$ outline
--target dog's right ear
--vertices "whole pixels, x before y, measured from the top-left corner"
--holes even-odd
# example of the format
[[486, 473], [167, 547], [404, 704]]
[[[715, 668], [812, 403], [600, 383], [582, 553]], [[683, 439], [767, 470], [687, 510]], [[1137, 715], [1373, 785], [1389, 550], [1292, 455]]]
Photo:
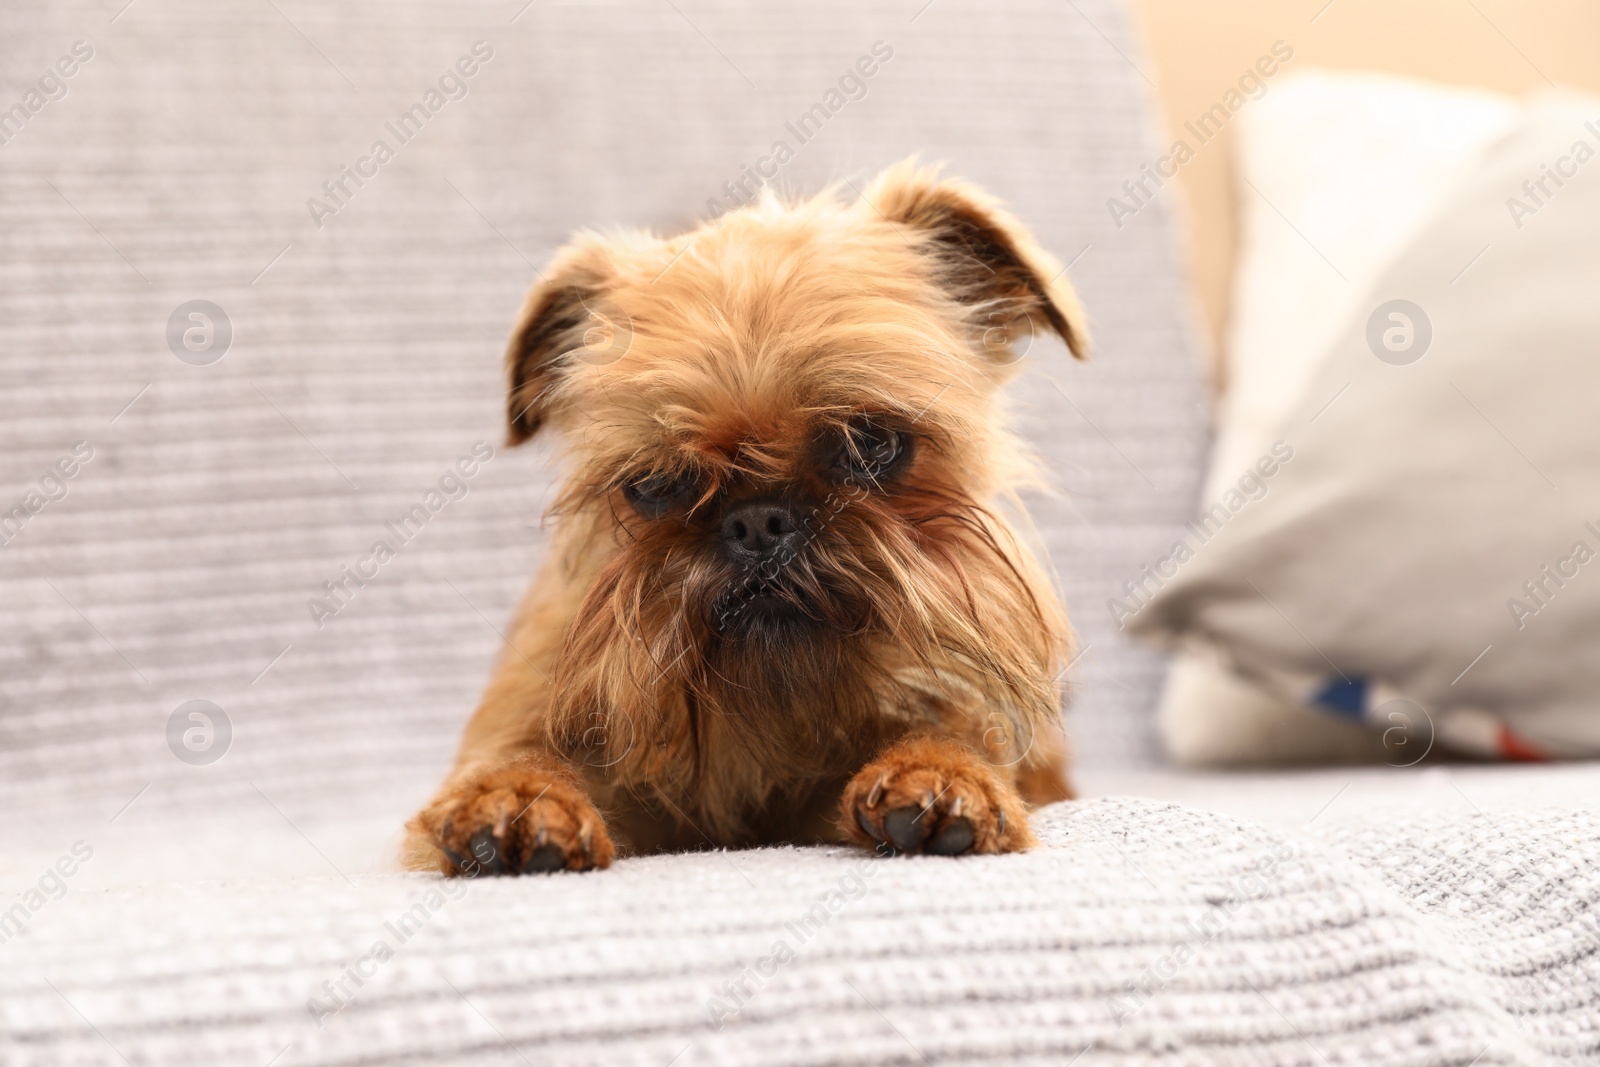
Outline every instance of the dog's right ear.
[[531, 288], [508, 346], [505, 359], [508, 382], [508, 416], [507, 445], [516, 446], [536, 434], [554, 408], [564, 358], [577, 349], [604, 351], [616, 342], [615, 314], [607, 315], [609, 304], [605, 294], [614, 277], [611, 265], [596, 243], [579, 242], [563, 250], [538, 283]]
[[940, 282], [960, 304], [985, 309], [987, 324], [1008, 325], [1027, 319], [1061, 337], [1074, 357], [1086, 358], [1090, 345], [1086, 319], [1063, 266], [1035, 242], [1020, 222], [991, 197], [967, 182], [939, 177], [938, 167], [919, 167], [913, 158], [889, 168], [877, 177], [864, 198], [876, 214], [902, 228], [921, 235]]

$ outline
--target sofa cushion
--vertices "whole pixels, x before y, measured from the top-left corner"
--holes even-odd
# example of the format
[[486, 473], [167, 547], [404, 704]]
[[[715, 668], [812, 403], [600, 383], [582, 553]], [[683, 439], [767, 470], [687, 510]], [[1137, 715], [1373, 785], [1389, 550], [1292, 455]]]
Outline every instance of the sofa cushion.
[[1600, 476], [1593, 459], [1600, 447], [1591, 401], [1600, 388], [1595, 352], [1600, 323], [1591, 294], [1600, 283], [1600, 167], [1600, 100], [1553, 98], [1534, 107], [1485, 157], [1443, 208], [1369, 288], [1365, 300], [1327, 352], [1264, 466], [1252, 468], [1188, 529], [1194, 557], [1168, 564], [1147, 603], [1127, 618], [1132, 629], [1213, 650], [1237, 671], [1294, 698], [1388, 730], [1418, 756], [1430, 745], [1502, 759], [1600, 755], [1600, 667], [1590, 651], [1600, 616], [1600, 584], [1591, 580], [1589, 563], [1600, 557]]

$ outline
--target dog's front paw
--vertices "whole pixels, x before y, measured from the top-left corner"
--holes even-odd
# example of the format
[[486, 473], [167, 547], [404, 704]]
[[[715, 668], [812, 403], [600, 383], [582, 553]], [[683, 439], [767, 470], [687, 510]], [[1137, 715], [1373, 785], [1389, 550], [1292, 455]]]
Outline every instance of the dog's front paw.
[[425, 853], [431, 853], [442, 873], [470, 877], [488, 874], [527, 874], [609, 867], [616, 852], [601, 816], [574, 777], [544, 768], [532, 761], [518, 761], [474, 775], [445, 790], [409, 826]]
[[918, 735], [894, 744], [856, 774], [844, 791], [839, 827], [848, 839], [869, 847], [890, 848], [897, 852], [949, 855], [1022, 851], [1036, 843], [1027, 822], [1026, 809], [1017, 792], [971, 749], [946, 739]]

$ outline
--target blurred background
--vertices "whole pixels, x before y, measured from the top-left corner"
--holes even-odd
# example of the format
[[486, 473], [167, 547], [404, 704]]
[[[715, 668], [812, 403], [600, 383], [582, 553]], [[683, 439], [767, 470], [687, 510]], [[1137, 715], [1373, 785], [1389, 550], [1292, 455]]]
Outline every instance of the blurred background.
[[[1205, 110], [1255, 61], [1265, 41], [1292, 41], [1297, 64], [1325, 69], [1389, 74], [1520, 97], [1558, 85], [1600, 93], [1600, 10], [1579, 0], [1542, 0], [1523, 4], [1498, 0], [1411, 0], [1397, 5], [1371, 0], [1308, 0], [1304, 3], [1232, 0], [1190, 5], [1177, 0], [1135, 0], [1132, 6], [1150, 63], [1152, 88], [1169, 130]], [[1186, 203], [1183, 218], [1194, 285], [1217, 364], [1221, 368], [1232, 278], [1239, 245], [1239, 198], [1231, 135], [1223, 131], [1218, 150], [1197, 158], [1177, 176]]]
[[[1167, 755], [1194, 766], [1344, 759], [1407, 763], [1419, 753], [1394, 742], [1443, 740], [1440, 751], [1499, 759], [1596, 753], [1588, 675], [1554, 694], [1538, 679], [1584, 658], [1577, 651], [1600, 618], [1566, 596], [1560, 632], [1526, 639], [1524, 621], [1554, 584], [1518, 601], [1555, 547], [1570, 549], [1596, 507], [1586, 480], [1538, 474], [1532, 487], [1495, 477], [1494, 462], [1522, 450], [1522, 478], [1541, 468], [1525, 452], [1542, 433], [1543, 462], [1587, 466], [1600, 451], [1579, 417], [1552, 420], [1541, 399], [1578, 385], [1587, 346], [1575, 287], [1546, 311], [1515, 307], [1510, 285], [1468, 275], [1518, 253], [1527, 258], [1500, 269], [1541, 293], [1595, 269], [1582, 209], [1527, 230], [1535, 212], [1585, 181], [1583, 165], [1600, 145], [1595, 93], [1600, 72], [1600, 12], [1583, 3], [1358, 2], [1177, 4], [1143, 0], [1132, 5], [1151, 69], [1142, 72], [1173, 142], [1194, 144], [1161, 194], [1171, 193], [1204, 339], [1218, 435], [1199, 512], [1215, 501], [1273, 438], [1314, 423], [1350, 376], [1339, 339], [1403, 322], [1448, 339], [1434, 385], [1466, 405], [1421, 418], [1426, 400], [1393, 392], [1326, 443], [1348, 452], [1356, 436], [1392, 419], [1413, 462], [1377, 469], [1346, 461], [1309, 478], [1300, 497], [1263, 506], [1240, 561], [1196, 595], [1211, 602], [1153, 627], [1203, 648], [1174, 667], [1160, 716]], [[1237, 591], [1273, 617], [1245, 632], [1221, 628], [1216, 606], [1260, 559], [1288, 549], [1295, 604], [1278, 603], [1257, 587]], [[1500, 388], [1528, 405], [1520, 426], [1482, 409], [1456, 381], [1463, 373], [1511, 362], [1524, 368]], [[1471, 437], [1467, 424], [1500, 437], [1501, 456], [1448, 454], [1447, 427]], [[1450, 323], [1437, 321], [1451, 297], [1391, 320], [1393, 297], [1416, 297], [1425, 285], [1455, 296]], [[1304, 528], [1312, 523], [1368, 556], [1337, 561]], [[1437, 263], [1447, 242], [1479, 230], [1485, 235], [1454, 263]], [[1355, 590], [1349, 617], [1336, 618], [1335, 585]], [[1405, 354], [1379, 357], [1408, 365], [1428, 355], [1426, 338]], [[1536, 705], [1560, 702], [1562, 723], [1540, 722]], [[1264, 626], [1287, 632], [1290, 645], [1265, 646]], [[1483, 495], [1469, 500], [1456, 482], [1481, 479]], [[1456, 672], [1480, 661], [1499, 681]], [[1358, 506], [1383, 516], [1365, 525], [1349, 516]], [[1482, 524], [1481, 516], [1511, 508], [1519, 517]], [[1374, 346], [1356, 342], [1354, 360], [1369, 363]], [[1403, 615], [1405, 623], [1388, 632], [1374, 620]], [[1314, 400], [1318, 375], [1340, 379]], [[1313, 720], [1290, 706], [1333, 712]], [[1387, 706], [1401, 692], [1417, 700]]]

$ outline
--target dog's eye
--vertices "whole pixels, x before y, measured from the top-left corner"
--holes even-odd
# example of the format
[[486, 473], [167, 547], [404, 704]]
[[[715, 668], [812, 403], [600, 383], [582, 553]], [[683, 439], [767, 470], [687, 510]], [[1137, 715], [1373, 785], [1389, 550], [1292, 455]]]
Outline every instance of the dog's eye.
[[677, 508], [684, 507], [693, 502], [699, 491], [699, 486], [695, 478], [689, 474], [651, 473], [635, 479], [624, 485], [624, 496], [637, 512], [647, 518], [658, 518]]
[[900, 465], [906, 454], [909, 437], [903, 432], [860, 420], [849, 425], [845, 432], [845, 440], [837, 464], [847, 475], [875, 481], [882, 478]]

